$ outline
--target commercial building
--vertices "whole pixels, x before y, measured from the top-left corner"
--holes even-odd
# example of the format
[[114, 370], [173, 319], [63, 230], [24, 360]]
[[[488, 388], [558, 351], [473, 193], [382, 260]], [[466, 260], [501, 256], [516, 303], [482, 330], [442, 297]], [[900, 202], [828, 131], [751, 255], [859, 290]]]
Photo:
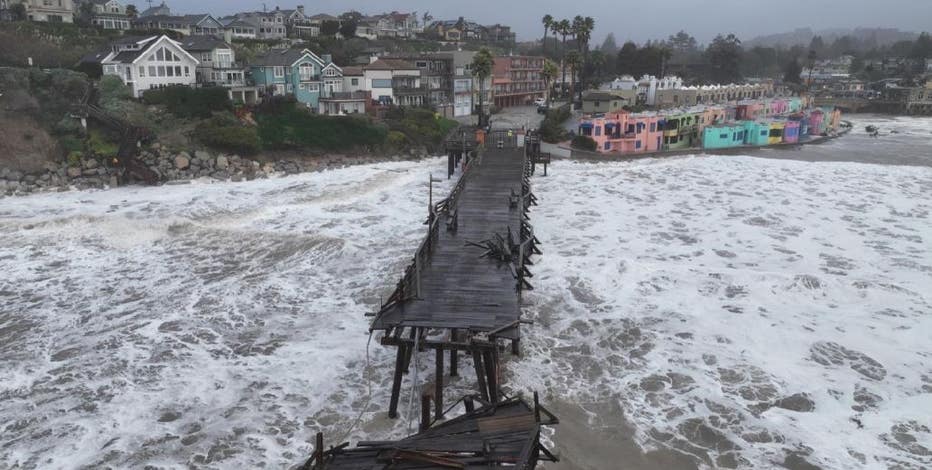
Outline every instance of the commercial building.
[[515, 106], [531, 105], [536, 99], [544, 99], [546, 95], [546, 84], [542, 76], [542, 72], [545, 58], [537, 56], [507, 56], [495, 58], [492, 78], [494, 102], [496, 107], [501, 108]]

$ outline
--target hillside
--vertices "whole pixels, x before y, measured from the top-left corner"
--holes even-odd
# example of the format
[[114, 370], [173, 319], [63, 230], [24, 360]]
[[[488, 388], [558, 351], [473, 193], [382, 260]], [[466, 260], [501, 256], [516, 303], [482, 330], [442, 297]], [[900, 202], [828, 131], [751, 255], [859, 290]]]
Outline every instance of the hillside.
[[898, 41], [908, 40], [912, 41], [918, 37], [918, 33], [903, 31], [891, 28], [862, 28], [846, 29], [842, 28], [817, 30], [809, 28], [799, 28], [793, 31], [760, 36], [744, 42], [745, 47], [764, 46], [777, 46], [790, 47], [798, 45], [807, 47], [815, 36], [821, 36], [824, 42], [829, 43], [843, 36], [850, 36], [860, 43], [867, 49], [890, 45]]

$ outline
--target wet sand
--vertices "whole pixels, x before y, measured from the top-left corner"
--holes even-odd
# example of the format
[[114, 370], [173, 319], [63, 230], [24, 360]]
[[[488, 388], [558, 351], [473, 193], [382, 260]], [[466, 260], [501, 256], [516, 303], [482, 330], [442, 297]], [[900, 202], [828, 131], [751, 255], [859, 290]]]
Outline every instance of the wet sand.
[[668, 450], [645, 452], [634, 442], [634, 430], [626, 420], [620, 407], [617, 402], [602, 402], [570, 403], [556, 399], [549, 399], [544, 405], [560, 419], [560, 424], [555, 426], [556, 432], [553, 440], [557, 443], [554, 449], [561, 462], [542, 465], [546, 470], [694, 470], [698, 468], [692, 458], [676, 451]]

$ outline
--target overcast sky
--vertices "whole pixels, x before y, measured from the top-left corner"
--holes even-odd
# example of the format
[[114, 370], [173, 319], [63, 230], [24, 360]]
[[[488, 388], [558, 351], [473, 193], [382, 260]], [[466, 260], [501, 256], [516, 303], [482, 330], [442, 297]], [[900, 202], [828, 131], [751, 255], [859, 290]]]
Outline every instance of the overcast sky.
[[[607, 33], [614, 32], [619, 44], [629, 39], [639, 42], [649, 39], [663, 38], [683, 28], [706, 43], [717, 34], [733, 32], [746, 41], [758, 35], [791, 31], [801, 26], [816, 29], [865, 26], [898, 28], [909, 31], [932, 30], [932, 0], [669, 0], [640, 2], [616, 0], [471, 0], [467, 1], [431, 0], [266, 0], [266, 7], [292, 8], [298, 4], [304, 4], [308, 12], [336, 14], [351, 9], [370, 14], [393, 10], [422, 12], [429, 11], [437, 19], [453, 19], [464, 16], [482, 23], [501, 23], [511, 25], [521, 41], [542, 36], [541, 17], [548, 13], [557, 18], [570, 18], [578, 14], [595, 17], [594, 42], [601, 42]], [[262, 10], [262, 2], [251, 0], [166, 0], [177, 13], [195, 13], [206, 12], [221, 16], [243, 10]], [[134, 0], [142, 10], [147, 4], [141, 0]]]

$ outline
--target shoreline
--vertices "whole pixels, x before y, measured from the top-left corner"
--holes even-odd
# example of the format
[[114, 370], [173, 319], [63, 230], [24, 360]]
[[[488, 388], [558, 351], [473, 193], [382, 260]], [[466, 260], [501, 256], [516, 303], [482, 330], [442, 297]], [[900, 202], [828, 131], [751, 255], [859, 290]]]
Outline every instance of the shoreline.
[[0, 168], [0, 199], [7, 197], [17, 197], [56, 192], [81, 191], [93, 189], [106, 190], [126, 186], [136, 186], [140, 187], [191, 184], [197, 181], [224, 182], [241, 182], [350, 167], [354, 166], [399, 161], [418, 161], [433, 157], [427, 153], [414, 151], [385, 155], [328, 154], [299, 158], [275, 159], [261, 154], [251, 158], [197, 151], [191, 153], [162, 151], [158, 145], [146, 150], [140, 160], [160, 175], [160, 182], [155, 185], [148, 185], [135, 179], [125, 182], [124, 168], [104, 166], [98, 158], [86, 158], [78, 162], [63, 162], [46, 164], [44, 171], [30, 173], [6, 168]]
[[690, 155], [737, 155], [750, 150], [769, 149], [793, 149], [808, 145], [818, 145], [847, 135], [853, 128], [851, 121], [843, 121], [848, 126], [833, 134], [818, 137], [795, 143], [783, 143], [768, 145], [753, 146], [749, 145], [717, 149], [693, 148], [669, 150], [646, 153], [606, 154], [571, 148], [563, 143], [554, 145], [561, 150], [570, 152], [569, 156], [553, 154], [551, 158], [565, 160], [596, 161], [611, 161], [611, 162]]

